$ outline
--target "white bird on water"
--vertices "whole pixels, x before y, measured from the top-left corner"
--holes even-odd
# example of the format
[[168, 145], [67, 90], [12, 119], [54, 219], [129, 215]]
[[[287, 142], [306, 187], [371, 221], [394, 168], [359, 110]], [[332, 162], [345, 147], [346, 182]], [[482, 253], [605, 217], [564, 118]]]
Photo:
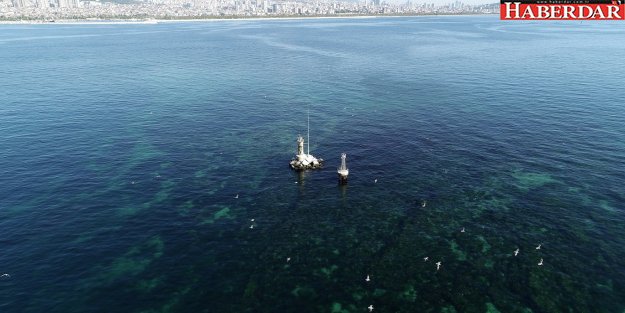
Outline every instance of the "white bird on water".
[[542, 245], [543, 244], [540, 244], [534, 249], [539, 250], [540, 250]]
[[427, 262], [429, 258], [429, 256], [428, 258], [427, 256], [423, 258], [425, 262]]
[[239, 198], [239, 194], [235, 194], [237, 195], [233, 198], [238, 199]]
[[374, 308], [373, 305], [371, 305], [367, 307], [370, 313], [371, 312], [375, 309]]
[[367, 275], [365, 281], [368, 282], [371, 280], [369, 275]]
[[442, 263], [440, 261], [436, 263], [437, 267], [437, 272], [439, 270]]
[[461, 229], [461, 233], [464, 233], [465, 232], [465, 228], [464, 227]]
[[539, 263], [537, 264], [540, 266], [544, 265], [543, 264], [543, 258], [541, 258]]
[[254, 222], [256, 220], [253, 218], [249, 220], [252, 222]]
[[254, 227], [254, 225], [250, 225], [250, 227], [248, 228], [253, 229]]
[[520, 250], [518, 247], [514, 252], [514, 256], [517, 256], [520, 251]]
[[6, 273], [5, 273], [1, 275], [0, 274], [0, 278], [4, 278], [7, 277], [5, 278], [10, 278], [10, 275]]
[[289, 257], [287, 257], [286, 260], [288, 262], [292, 259]]
[[378, 180], [376, 179], [375, 178], [374, 183], [377, 183]]
[[422, 203], [422, 208], [425, 208], [427, 204], [427, 201], [423, 200]]

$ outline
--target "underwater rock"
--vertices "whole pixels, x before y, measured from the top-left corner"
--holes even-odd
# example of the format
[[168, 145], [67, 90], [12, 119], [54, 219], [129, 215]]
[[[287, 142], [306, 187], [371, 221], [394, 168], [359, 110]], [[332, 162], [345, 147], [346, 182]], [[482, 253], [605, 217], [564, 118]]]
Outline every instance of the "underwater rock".
[[341, 304], [337, 302], [335, 302], [332, 304], [332, 308], [331, 312], [334, 313], [348, 313], [350, 312], [346, 309], [343, 309]]
[[413, 285], [408, 285], [405, 289], [402, 294], [399, 295], [400, 299], [411, 302], [415, 302], [417, 298], [417, 293]]
[[452, 306], [446, 306], [448, 307], [444, 307], [441, 309], [441, 313], [457, 313], [456, 309]]
[[317, 297], [317, 295], [314, 289], [308, 286], [301, 286], [297, 285], [291, 292], [292, 295], [299, 298], [309, 299], [313, 299]]
[[450, 244], [452, 252], [455, 256], [458, 261], [466, 261], [467, 259], [466, 253], [459, 249], [459, 247], [455, 240], [451, 240], [451, 242]]
[[489, 302], [487, 303], [486, 304], [486, 312], [489, 313], [501, 313], [495, 306], [495, 305]]

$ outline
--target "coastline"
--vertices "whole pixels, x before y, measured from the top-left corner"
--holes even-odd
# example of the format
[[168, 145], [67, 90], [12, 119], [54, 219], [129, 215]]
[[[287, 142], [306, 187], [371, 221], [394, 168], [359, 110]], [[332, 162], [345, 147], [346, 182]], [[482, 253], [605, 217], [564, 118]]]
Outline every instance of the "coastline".
[[120, 24], [155, 24], [176, 23], [199, 22], [236, 21], [257, 21], [280, 20], [289, 20], [342, 19], [360, 19], [383, 18], [417, 17], [436, 16], [474, 16], [497, 15], [499, 13], [492, 13], [488, 14], [482, 13], [479, 14], [464, 13], [460, 14], [419, 14], [383, 15], [379, 14], [375, 15], [338, 15], [316, 16], [257, 16], [253, 17], [239, 16], [229, 16], [223, 17], [219, 16], [195, 19], [157, 19], [153, 18], [139, 19], [68, 19], [48, 21], [44, 20], [0, 20], [0, 25], [52, 25], [57, 24], [68, 25], [97, 25]]

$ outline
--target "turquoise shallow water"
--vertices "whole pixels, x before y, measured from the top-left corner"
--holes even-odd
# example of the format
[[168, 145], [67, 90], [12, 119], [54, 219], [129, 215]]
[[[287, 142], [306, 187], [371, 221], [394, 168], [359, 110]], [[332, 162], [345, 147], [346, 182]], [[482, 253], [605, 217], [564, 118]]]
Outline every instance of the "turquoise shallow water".
[[[143, 25], [0, 25], [0, 272], [12, 275], [0, 279], [0, 312], [364, 312], [370, 304], [379, 312], [625, 312], [625, 95], [622, 78], [625, 71], [625, 26], [621, 23], [509, 23], [492, 16], [204, 22]], [[311, 108], [311, 151], [327, 161], [324, 170], [299, 174], [287, 168], [299, 135], [306, 132], [306, 109]], [[348, 153], [349, 186], [338, 187], [335, 171], [341, 152]]]

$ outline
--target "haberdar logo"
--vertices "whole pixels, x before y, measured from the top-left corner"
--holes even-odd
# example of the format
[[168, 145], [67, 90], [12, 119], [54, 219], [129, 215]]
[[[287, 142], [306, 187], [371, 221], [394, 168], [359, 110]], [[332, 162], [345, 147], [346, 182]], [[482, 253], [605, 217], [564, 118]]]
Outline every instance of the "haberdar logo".
[[503, 20], [625, 20], [625, 0], [501, 0], [500, 5], [500, 18]]

